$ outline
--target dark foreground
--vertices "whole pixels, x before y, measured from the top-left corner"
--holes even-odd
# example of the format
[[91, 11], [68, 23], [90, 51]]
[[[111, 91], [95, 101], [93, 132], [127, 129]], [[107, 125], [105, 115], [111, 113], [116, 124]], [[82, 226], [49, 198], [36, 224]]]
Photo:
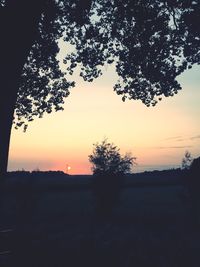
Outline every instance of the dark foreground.
[[[79, 178], [72, 180], [68, 183], [58, 182], [52, 178], [51, 182], [41, 183], [40, 177], [35, 183], [15, 182], [1, 193], [1, 204], [0, 267], [36, 267], [89, 266], [138, 267], [143, 266], [166, 267], [200, 267], [200, 229], [194, 218], [190, 203], [187, 198], [184, 187], [176, 177], [170, 182], [159, 183], [149, 174], [148, 184], [145, 179], [142, 183], [130, 182], [122, 190], [118, 204], [109, 218], [97, 218], [94, 205], [94, 198], [88, 182], [81, 183]], [[160, 173], [154, 173], [154, 177], [160, 175]]]

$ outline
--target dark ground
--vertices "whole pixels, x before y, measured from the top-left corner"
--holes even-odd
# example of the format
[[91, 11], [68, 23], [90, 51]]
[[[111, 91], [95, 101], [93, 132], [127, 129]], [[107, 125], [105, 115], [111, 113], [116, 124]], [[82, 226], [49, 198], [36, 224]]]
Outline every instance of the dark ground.
[[154, 172], [126, 178], [125, 186], [122, 190], [119, 202], [110, 218], [100, 220], [95, 215], [94, 197], [89, 186], [91, 177], [75, 176], [68, 177], [51, 173], [50, 176], [43, 174], [33, 176], [25, 174], [13, 174], [7, 184], [4, 191], [1, 191], [0, 252], [0, 267], [8, 267], [58, 267], [67, 266], [71, 267], [80, 266], [138, 267], [142, 266], [165, 267], [200, 267], [200, 227], [195, 223], [191, 209], [191, 204], [187, 197], [187, 193], [183, 185], [179, 172]]

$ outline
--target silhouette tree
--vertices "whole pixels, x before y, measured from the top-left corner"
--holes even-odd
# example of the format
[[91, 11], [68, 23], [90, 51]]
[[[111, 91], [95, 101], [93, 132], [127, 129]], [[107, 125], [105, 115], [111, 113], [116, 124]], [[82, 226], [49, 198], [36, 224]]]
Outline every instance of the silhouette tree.
[[89, 155], [89, 160], [92, 164], [92, 170], [94, 175], [123, 175], [131, 172], [131, 170], [133, 163], [135, 163], [136, 158], [131, 156], [131, 154], [126, 154], [125, 156], [121, 156], [120, 153], [120, 149], [115, 146], [114, 144], [110, 143], [105, 139], [100, 144], [98, 143], [94, 144], [93, 154]]
[[101, 75], [103, 65], [114, 63], [119, 79], [114, 88], [117, 94], [122, 96], [124, 102], [126, 98], [133, 99], [139, 99], [148, 106], [153, 105], [163, 96], [172, 96], [182, 88], [175, 78], [180, 74], [195, 63], [199, 64], [200, 30], [199, 26], [200, 16], [200, 1], [190, 0], [186, 1], [182, 0], [174, 1], [169, 0], [157, 1], [148, 0], [143, 1], [117, 0], [29, 0], [0, 0], [0, 74], [2, 95], [0, 99], [0, 175], [6, 173], [10, 135], [13, 118], [16, 127], [24, 126], [25, 130], [28, 122], [36, 116], [41, 117], [45, 112], [50, 113], [53, 109], [58, 110], [62, 109], [63, 99], [69, 95], [69, 89], [75, 84], [65, 79], [65, 74], [59, 67], [59, 63], [56, 56], [59, 51], [58, 40], [62, 38], [74, 47], [74, 52], [65, 54], [66, 74], [72, 74], [77, 65], [81, 67], [80, 75], [89, 82]]
[[188, 151], [186, 151], [184, 156], [182, 160], [182, 169], [185, 170], [189, 170], [190, 167], [192, 163], [193, 159], [191, 153]]
[[124, 174], [130, 173], [133, 163], [135, 163], [136, 158], [131, 156], [129, 153], [124, 156], [120, 156], [120, 151], [115, 145], [110, 143], [105, 139], [100, 143], [94, 144], [93, 154], [89, 155], [89, 160], [92, 164], [92, 170], [94, 175], [93, 184], [93, 190], [95, 198], [96, 209], [96, 213], [98, 217], [103, 218], [110, 216], [114, 207], [119, 199], [122, 185], [122, 178]]

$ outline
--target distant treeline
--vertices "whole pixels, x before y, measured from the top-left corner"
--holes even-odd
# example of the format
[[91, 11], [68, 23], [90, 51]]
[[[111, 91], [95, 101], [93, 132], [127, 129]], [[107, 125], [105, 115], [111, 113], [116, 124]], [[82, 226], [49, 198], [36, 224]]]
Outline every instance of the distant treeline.
[[[59, 190], [63, 191], [68, 190], [90, 190], [93, 179], [93, 175], [68, 175], [61, 171], [34, 171], [30, 172], [26, 171], [16, 171], [14, 172], [8, 172], [8, 178], [5, 184], [5, 188], [12, 190], [40, 190]], [[183, 185], [185, 177], [184, 171], [180, 169], [173, 169], [169, 170], [157, 171], [138, 173], [134, 174], [128, 174], [123, 177], [122, 187], [133, 187], [156, 186], [164, 186]]]

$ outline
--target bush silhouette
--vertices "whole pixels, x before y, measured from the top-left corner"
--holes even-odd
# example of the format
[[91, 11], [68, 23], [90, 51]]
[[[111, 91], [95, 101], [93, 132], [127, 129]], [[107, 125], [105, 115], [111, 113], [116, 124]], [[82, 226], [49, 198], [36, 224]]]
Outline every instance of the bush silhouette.
[[131, 171], [132, 166], [135, 161], [136, 158], [131, 156], [131, 154], [125, 154], [125, 156], [121, 156], [120, 153], [120, 149], [116, 146], [113, 144], [108, 142], [106, 138], [100, 144], [98, 143], [94, 144], [93, 154], [89, 155], [89, 160], [92, 164], [92, 168], [93, 174], [98, 175], [106, 174], [107, 175], [123, 175], [127, 173], [130, 173]]
[[190, 167], [192, 163], [193, 159], [191, 153], [188, 151], [186, 151], [184, 156], [182, 160], [182, 168], [183, 170], [187, 170], [191, 168]]
[[93, 178], [94, 176], [93, 183], [93, 190], [95, 198], [96, 209], [96, 213], [98, 217], [105, 218], [109, 217], [112, 213], [112, 211], [119, 199], [124, 175], [131, 172], [132, 166], [136, 158], [132, 157], [131, 154], [126, 154], [125, 156], [121, 156], [120, 149], [113, 144], [108, 142], [105, 138], [100, 144], [98, 143], [94, 144], [93, 154], [89, 155], [89, 160], [92, 164]]

